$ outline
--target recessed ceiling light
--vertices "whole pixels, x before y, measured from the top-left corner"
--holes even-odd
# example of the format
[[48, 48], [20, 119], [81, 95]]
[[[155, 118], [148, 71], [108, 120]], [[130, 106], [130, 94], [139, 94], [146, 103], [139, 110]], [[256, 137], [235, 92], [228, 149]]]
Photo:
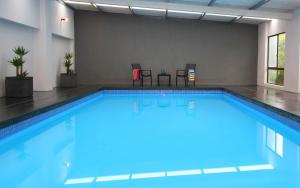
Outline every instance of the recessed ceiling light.
[[270, 18], [256, 17], [248, 16], [243, 16], [242, 18], [247, 19], [260, 20], [271, 21], [274, 19]]
[[233, 18], [240, 17], [236, 15], [222, 14], [211, 13], [207, 13], [204, 15], [210, 16], [214, 16], [225, 17], [229, 17]]
[[162, 12], [166, 12], [166, 9], [156, 8], [152, 8], [142, 7], [138, 7], [132, 6], [134, 7], [130, 7], [131, 9], [136, 10], [144, 10], [153, 11]]
[[263, 164], [261, 165], [254, 165], [244, 166], [240, 166], [238, 167], [240, 171], [250, 171], [265, 170], [272, 170], [275, 168], [270, 164]]
[[96, 182], [102, 182], [113, 181], [128, 180], [130, 178], [130, 174], [123, 174], [125, 175], [121, 175], [107, 176], [101, 176], [96, 179]]
[[167, 11], [171, 13], [175, 13], [190, 14], [202, 15], [205, 13], [199, 12], [188, 11], [178, 10], [169, 10]]
[[167, 172], [167, 176], [179, 176], [194, 175], [198, 175], [202, 173], [200, 169], [195, 169], [193, 170], [189, 170], [173, 171], [169, 171]]
[[220, 173], [224, 173], [237, 172], [237, 169], [234, 167], [226, 167], [222, 168], [217, 168], [203, 169], [204, 174], [209, 174]]
[[71, 179], [69, 179], [64, 183], [65, 185], [76, 184], [80, 184], [91, 183], [93, 182], [95, 178], [93, 177], [88, 177], [86, 178]]
[[141, 179], [154, 178], [165, 177], [166, 175], [166, 173], [164, 172], [152, 172], [150, 173], [144, 173], [132, 174], [131, 177], [133, 179]]
[[96, 4], [97, 6], [104, 7], [117, 8], [128, 9], [129, 7], [130, 6], [122, 5], [108, 4]]
[[65, 0], [64, 2], [68, 4], [72, 4], [83, 5], [87, 5], [91, 6], [91, 3], [86, 2], [76, 1]]

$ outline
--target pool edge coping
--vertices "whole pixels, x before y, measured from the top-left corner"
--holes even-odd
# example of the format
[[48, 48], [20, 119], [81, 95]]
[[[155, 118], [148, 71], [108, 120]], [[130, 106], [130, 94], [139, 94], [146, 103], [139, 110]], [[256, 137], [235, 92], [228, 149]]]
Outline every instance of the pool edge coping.
[[[53, 104], [43, 107], [39, 108], [16, 117], [11, 118], [7, 120], [1, 121], [0, 119], [0, 131], [15, 124], [16, 124], [42, 114], [71, 103], [92, 95], [101, 91], [108, 90], [118, 90], [122, 91], [129, 90], [139, 90], [168, 91], [166, 90], [175, 91], [199, 91], [203, 90], [210, 91], [216, 90], [228, 93], [238, 98], [244, 102], [248, 102], [259, 107], [283, 117], [296, 123], [300, 124], [300, 116], [276, 107], [258, 100], [254, 98], [251, 98], [236, 92], [224, 87], [218, 87], [196, 88], [129, 88], [109, 87], [103, 87], [90, 91], [83, 94], [78, 95], [62, 101], [57, 102]], [[297, 132], [300, 130], [300, 127], [296, 127]], [[291, 128], [295, 129], [295, 127], [291, 127]]]

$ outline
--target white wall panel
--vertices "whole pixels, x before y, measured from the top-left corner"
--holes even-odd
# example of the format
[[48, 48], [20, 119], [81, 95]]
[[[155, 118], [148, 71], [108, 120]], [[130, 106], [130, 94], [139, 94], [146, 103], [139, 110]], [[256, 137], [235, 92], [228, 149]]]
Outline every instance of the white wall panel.
[[[58, 68], [60, 65], [65, 51], [69, 51], [73, 52], [74, 44], [74, 20], [73, 11], [61, 3], [55, 0], [0, 0], [0, 75], [0, 96], [3, 96], [5, 92], [4, 87], [4, 81], [6, 76], [15, 76], [15, 68], [8, 63], [7, 61], [11, 59], [14, 55], [11, 49], [19, 45], [23, 46], [31, 52], [26, 57], [26, 63], [24, 69], [29, 70], [29, 75], [34, 77], [34, 90], [39, 91], [45, 91], [50, 90], [58, 85], [57, 79], [62, 70]], [[61, 18], [68, 18], [68, 22], [61, 22]]]
[[[71, 39], [74, 39], [74, 16], [73, 11], [64, 5], [55, 1], [51, 1], [51, 3], [49, 6], [51, 7], [50, 12], [51, 10], [51, 17], [52, 29], [52, 33], [53, 33], [60, 36]], [[67, 22], [61, 21], [62, 18], [67, 18], [68, 20]]]
[[40, 0], [0, 0], [0, 18], [4, 19], [21, 24], [31, 27], [35, 28], [39, 28], [40, 26], [40, 16], [39, 12]]
[[[258, 68], [257, 81], [258, 85], [270, 87], [283, 90], [294, 92], [300, 92], [300, 86], [299, 88], [300, 80], [299, 76], [300, 64], [300, 39], [299, 35], [300, 29], [300, 15], [297, 10], [294, 14], [294, 19], [289, 21], [285, 20], [274, 20], [270, 22], [266, 22], [259, 25], [258, 58]], [[286, 31], [286, 54], [285, 71], [284, 86], [279, 86], [267, 84], [266, 78], [267, 74], [266, 72], [267, 64], [268, 36], [281, 33]]]

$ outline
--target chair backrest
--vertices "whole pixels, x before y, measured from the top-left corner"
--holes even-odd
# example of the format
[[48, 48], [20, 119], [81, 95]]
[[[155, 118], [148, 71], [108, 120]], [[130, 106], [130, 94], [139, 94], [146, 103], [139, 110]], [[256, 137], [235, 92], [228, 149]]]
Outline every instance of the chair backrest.
[[193, 69], [196, 73], [196, 64], [186, 64], [186, 66], [185, 70], [188, 71], [189, 69]]
[[134, 69], [141, 69], [141, 65], [139, 64], [131, 64], [133, 70]]
[[188, 81], [194, 81], [195, 83], [195, 76], [196, 68], [196, 64], [186, 64], [186, 71], [185, 69], [188, 79]]

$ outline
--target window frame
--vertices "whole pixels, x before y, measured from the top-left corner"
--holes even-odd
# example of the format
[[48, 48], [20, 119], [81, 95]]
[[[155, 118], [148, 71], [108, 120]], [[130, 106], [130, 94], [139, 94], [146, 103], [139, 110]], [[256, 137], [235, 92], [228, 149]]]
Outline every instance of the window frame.
[[[284, 62], [284, 66], [283, 68], [278, 67], [278, 57], [279, 41], [279, 36], [283, 34], [285, 34], [286, 37], [286, 32], [282, 32], [280, 33], [268, 36], [268, 43], [267, 60], [267, 84], [269, 84], [277, 86], [284, 86], [284, 81], [285, 79], [283, 80], [283, 84], [282, 85], [273, 83], [269, 83], [269, 70], [273, 70], [280, 71], [280, 70], [284, 72], [285, 68], [284, 67], [285, 67], [285, 63]], [[276, 67], [269, 67], [269, 63], [270, 55], [269, 51], [270, 49], [270, 38], [274, 37], [276, 36], [277, 38], [277, 46], [276, 50], [277, 48], [276, 57]]]

